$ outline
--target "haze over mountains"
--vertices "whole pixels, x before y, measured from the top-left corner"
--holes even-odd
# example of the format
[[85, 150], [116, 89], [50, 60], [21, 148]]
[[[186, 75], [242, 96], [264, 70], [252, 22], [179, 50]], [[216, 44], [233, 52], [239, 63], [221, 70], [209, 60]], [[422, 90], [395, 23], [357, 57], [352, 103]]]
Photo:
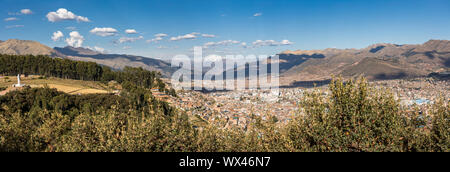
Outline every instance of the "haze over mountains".
[[[375, 44], [363, 49], [337, 49], [285, 51], [280, 53], [280, 70], [281, 78], [280, 80], [282, 85], [293, 85], [300, 81], [325, 81], [329, 79], [334, 75], [340, 75], [347, 77], [364, 76], [371, 80], [376, 80], [393, 79], [425, 76], [433, 72], [437, 72], [448, 71], [450, 66], [450, 41], [446, 40], [431, 40], [423, 44], [417, 45]], [[28, 54], [37, 55], [48, 55], [54, 57], [66, 58], [74, 60], [95, 62], [99, 64], [108, 66], [117, 69], [121, 69], [126, 66], [137, 67], [141, 67], [148, 70], [154, 70], [159, 71], [166, 77], [170, 76], [178, 68], [172, 68], [168, 62], [160, 60], [138, 56], [114, 54], [105, 54], [86, 48], [77, 48], [71, 47], [57, 48], [51, 48], [34, 41], [27, 41], [11, 39], [6, 41], [0, 41], [0, 54], [5, 54], [24, 55]]]

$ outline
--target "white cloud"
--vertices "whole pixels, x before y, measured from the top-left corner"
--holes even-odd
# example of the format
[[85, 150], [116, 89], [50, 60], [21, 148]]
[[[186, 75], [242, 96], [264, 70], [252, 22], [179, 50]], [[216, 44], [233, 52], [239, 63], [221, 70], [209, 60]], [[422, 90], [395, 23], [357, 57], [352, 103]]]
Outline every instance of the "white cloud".
[[156, 37], [162, 37], [160, 38], [165, 37], [166, 37], [169, 35], [162, 33], [157, 34], [153, 35]]
[[255, 46], [278, 46], [287, 45], [291, 45], [294, 43], [287, 40], [283, 40], [280, 42], [279, 42], [272, 40], [258, 40], [252, 43]]
[[78, 33], [80, 32], [74, 31], [73, 31], [69, 33], [70, 37], [66, 39], [66, 43], [70, 46], [75, 47], [81, 47], [84, 41], [84, 37], [83, 36]]
[[264, 15], [261, 13], [256, 13], [252, 16], [257, 17]]
[[229, 40], [223, 40], [225, 41], [215, 42], [209, 42], [204, 44], [203, 47], [204, 48], [208, 48], [214, 46], [226, 46], [235, 44], [239, 44], [240, 42], [241, 41]]
[[127, 29], [126, 31], [125, 29], [125, 33], [130, 34], [137, 34], [138, 32], [134, 29]]
[[90, 49], [100, 53], [105, 53], [106, 52], [105, 49], [100, 47], [95, 46], [92, 48], [88, 48]]
[[129, 46], [124, 46], [122, 49], [125, 50], [133, 48]]
[[33, 12], [29, 9], [23, 9], [18, 12], [9, 12], [8, 15], [26, 15], [33, 14]]
[[10, 18], [5, 18], [4, 21], [7, 21], [5, 22], [20, 20], [18, 18], [14, 17], [8, 17]]
[[[191, 33], [175, 37], [171, 37], [170, 39], [171, 41], [175, 41], [191, 39], [195, 39], [200, 36], [206, 38], [212, 38], [216, 37], [216, 35], [210, 34], [202, 34], [197, 32], [193, 32]], [[166, 34], [163, 35], [167, 36]], [[156, 36], [159, 34], [155, 35]]]
[[261, 40], [255, 40], [257, 41], [253, 42], [253, 45], [256, 46], [277, 46], [278, 44], [276, 41], [272, 40], [263, 40], [265, 41]]
[[58, 32], [54, 32], [52, 37], [51, 38], [52, 40], [56, 42], [57, 41], [59, 41], [62, 37], [63, 39], [64, 35], [61, 31], [56, 31]]
[[105, 37], [107, 36], [111, 36], [115, 35], [118, 31], [116, 29], [112, 28], [97, 28], [97, 27], [93, 29], [89, 32], [91, 33], [99, 36]]
[[209, 34], [202, 34], [202, 37], [209, 38], [213, 38], [217, 36], [210, 34]]
[[142, 36], [138, 36], [140, 37], [122, 37], [117, 41], [120, 43], [134, 42], [136, 41], [145, 38]]
[[158, 46], [157, 49], [167, 49], [169, 47], [163, 46]]
[[62, 8], [61, 8], [54, 12], [49, 12], [46, 17], [51, 22], [56, 22], [66, 20], [75, 20], [79, 22], [89, 22], [90, 20], [86, 17], [75, 15], [75, 14], [71, 12], [66, 9]]
[[172, 41], [176, 41], [188, 39], [196, 39], [198, 34], [199, 34], [201, 33], [194, 32], [192, 33], [180, 36], [175, 37], [171, 37], [170, 40]]
[[148, 40], [145, 42], [150, 43], [155, 42], [156, 43], [164, 39], [163, 38], [163, 37], [167, 37], [169, 35], [162, 33], [157, 34], [153, 35], [156, 37], [154, 39]]
[[29, 9], [22, 9], [20, 12], [21, 14], [28, 15], [34, 13]]
[[94, 46], [95, 47], [85, 46], [87, 47], [83, 47], [99, 53], [104, 53], [107, 51], [105, 49], [100, 47]]
[[94, 46], [94, 50], [98, 52], [104, 53], [105, 51], [105, 49], [100, 47]]
[[279, 43], [282, 45], [291, 45], [295, 43], [288, 41], [290, 40], [283, 40]]
[[148, 43], [156, 42], [154, 43], [156, 43], [162, 40], [164, 38], [160, 37], [156, 37], [156, 38], [149, 40], [145, 41]]

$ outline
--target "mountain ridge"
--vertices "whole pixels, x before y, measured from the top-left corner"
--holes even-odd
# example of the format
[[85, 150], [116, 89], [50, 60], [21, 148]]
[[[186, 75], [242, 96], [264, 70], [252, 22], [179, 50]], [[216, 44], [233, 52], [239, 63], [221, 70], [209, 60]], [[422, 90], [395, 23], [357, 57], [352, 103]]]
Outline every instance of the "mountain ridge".
[[69, 59], [81, 61], [89, 61], [108, 66], [117, 69], [122, 69], [127, 66], [136, 67], [141, 67], [147, 70], [156, 71], [161, 72], [162, 75], [167, 77], [171, 75], [175, 70], [175, 68], [172, 68], [169, 63], [161, 60], [139, 56], [130, 55], [122, 54], [106, 54], [94, 51], [90, 49], [86, 48], [65, 47], [63, 48], [55, 47], [54, 49], [59, 52], [65, 55]]
[[[282, 85], [288, 85], [298, 81], [328, 80], [333, 76], [340, 75], [346, 77], [364, 76], [370, 79], [391, 79], [426, 76], [430, 73], [438, 71], [448, 71], [450, 66], [450, 41], [446, 40], [430, 40], [422, 44], [409, 44], [401, 45], [385, 43], [374, 44], [362, 49], [335, 49], [285, 51], [278, 54], [280, 58], [280, 70], [285, 71], [280, 74]], [[311, 55], [320, 56], [324, 58], [307, 58], [299, 63], [289, 59], [296, 59]], [[289, 64], [289, 68], [281, 69], [287, 64]]]
[[134, 67], [141, 67], [148, 70], [160, 72], [163, 76], [169, 77], [171, 73], [175, 71], [175, 68], [171, 68], [169, 63], [161, 60], [146, 57], [129, 55], [119, 54], [106, 54], [92, 50], [92, 49], [80, 47], [72, 47], [68, 46], [61, 48], [59, 47], [51, 48], [36, 41], [26, 40], [10, 39], [5, 41], [0, 41], [0, 54], [21, 55], [47, 55], [53, 57], [63, 58], [80, 61], [84, 61], [95, 62], [102, 65], [108, 66], [115, 69], [122, 69], [127, 66]]
[[36, 41], [26, 40], [11, 39], [4, 41], [0, 41], [0, 53], [6, 54], [17, 55], [30, 55], [28, 54], [35, 55], [54, 55], [57, 53], [53, 49], [40, 43]]
[[[387, 43], [381, 43], [370, 45], [364, 48], [358, 49], [341, 49], [329, 48], [321, 50], [299, 50], [293, 51], [287, 50], [279, 53], [280, 77], [281, 85], [290, 85], [298, 81], [315, 81], [328, 80], [333, 76], [353, 77], [360, 76], [364, 76], [371, 80], [395, 79], [426, 76], [434, 72], [441, 72], [449, 71], [450, 65], [450, 41], [446, 40], [430, 40], [422, 44], [406, 44], [402, 45]], [[122, 69], [126, 66], [137, 67], [141, 67], [148, 70], [158, 71], [166, 77], [170, 77], [178, 68], [172, 68], [169, 62], [156, 59], [139, 56], [120, 54], [107, 54], [95, 51], [89, 48], [78, 47], [78, 48], [68, 46], [51, 48], [35, 41], [11, 39], [4, 41], [0, 41], [0, 54], [4, 54], [25, 55], [29, 54], [36, 55], [46, 55], [80, 61], [90, 61], [116, 69]], [[242, 65], [238, 70], [246, 70]]]

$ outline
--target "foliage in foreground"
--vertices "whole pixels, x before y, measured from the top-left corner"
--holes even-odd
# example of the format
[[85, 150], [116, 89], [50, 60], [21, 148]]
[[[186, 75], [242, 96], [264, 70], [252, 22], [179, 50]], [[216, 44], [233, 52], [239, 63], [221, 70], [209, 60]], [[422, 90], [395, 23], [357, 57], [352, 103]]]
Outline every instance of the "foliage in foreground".
[[207, 152], [218, 151], [235, 152], [262, 151], [266, 152], [317, 151], [355, 151], [359, 152], [368, 151], [372, 152], [391, 151], [399, 152], [424, 151], [449, 152], [450, 139], [449, 134], [450, 109], [448, 100], [437, 102], [431, 107], [427, 116], [418, 114], [418, 110], [411, 112], [407, 112], [403, 109], [389, 92], [372, 89], [364, 80], [343, 82], [340, 78], [332, 82], [329, 87], [329, 95], [316, 91], [306, 94], [301, 101], [301, 110], [297, 116], [286, 125], [277, 125], [271, 120], [266, 121], [256, 116], [246, 131], [239, 129], [226, 130], [221, 128], [221, 121], [199, 128], [194, 127], [189, 121], [188, 117], [181, 112], [167, 109], [166, 105], [155, 102], [152, 97], [140, 96], [130, 96], [141, 101], [146, 101], [154, 103], [140, 103], [142, 107], [125, 110], [118, 103], [110, 108], [101, 108], [94, 112], [81, 110], [73, 115], [68, 115], [62, 111], [47, 108], [37, 111], [30, 111], [12, 110], [6, 102], [15, 101], [14, 96], [1, 103], [0, 114], [0, 151], [102, 151], [115, 151], [122, 152], [143, 151], [174, 152], [178, 151], [193, 152]]
[[437, 102], [430, 112], [430, 116], [419, 116], [417, 111], [410, 114], [405, 112], [390, 92], [376, 90], [368, 86], [366, 80], [360, 80], [356, 82], [350, 81], [346, 83], [339, 79], [333, 81], [329, 87], [331, 93], [330, 96], [324, 96], [319, 92], [309, 93], [302, 102], [302, 105], [305, 116], [301, 117], [295, 119], [288, 128], [289, 141], [291, 139], [296, 150], [315, 151], [342, 151], [346, 152], [353, 151], [361, 152], [386, 151], [449, 151], [450, 140], [449, 133], [449, 106], [441, 104], [444, 102]]

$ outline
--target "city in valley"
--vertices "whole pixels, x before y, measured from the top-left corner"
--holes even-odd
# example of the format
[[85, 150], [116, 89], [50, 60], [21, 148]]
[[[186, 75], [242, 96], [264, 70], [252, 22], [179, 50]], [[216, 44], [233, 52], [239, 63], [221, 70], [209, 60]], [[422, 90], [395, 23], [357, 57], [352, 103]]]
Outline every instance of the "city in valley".
[[[186, 152], [186, 154], [172, 154], [167, 158], [155, 156], [155, 164], [167, 168], [161, 161], [176, 166], [177, 170], [201, 167], [214, 171], [221, 166], [232, 172], [234, 166], [251, 167], [281, 166], [292, 162], [293, 167], [308, 164], [296, 158], [289, 160], [283, 155], [274, 158], [270, 152], [450, 152], [450, 0], [338, 0], [170, 0], [120, 1], [96, 0], [62, 1], [0, 0], [0, 152]], [[209, 156], [193, 156], [189, 152], [230, 152], [232, 156], [205, 154]], [[236, 152], [263, 152], [263, 154], [233, 154]], [[342, 159], [348, 165], [354, 161]]]
[[[228, 128], [235, 127], [247, 128], [255, 117], [260, 117], [264, 120], [275, 117], [276, 122], [280, 124], [284, 124], [298, 115], [302, 115], [300, 103], [305, 92], [320, 91], [325, 95], [329, 95], [328, 85], [323, 85], [309, 88], [279, 88], [279, 90], [270, 90], [250, 89], [235, 91], [225, 91], [209, 92], [189, 90], [180, 90], [177, 98], [156, 94], [156, 96], [163, 98], [190, 115], [194, 121], [214, 122], [216, 120], [224, 120], [227, 122], [220, 127]], [[441, 100], [450, 100], [450, 81], [431, 77], [423, 77], [425, 78], [385, 80], [368, 82], [370, 85], [379, 90], [392, 92], [399, 104], [403, 107], [405, 111], [412, 111], [415, 107], [419, 107], [422, 113], [427, 113], [427, 109], [436, 101]]]

